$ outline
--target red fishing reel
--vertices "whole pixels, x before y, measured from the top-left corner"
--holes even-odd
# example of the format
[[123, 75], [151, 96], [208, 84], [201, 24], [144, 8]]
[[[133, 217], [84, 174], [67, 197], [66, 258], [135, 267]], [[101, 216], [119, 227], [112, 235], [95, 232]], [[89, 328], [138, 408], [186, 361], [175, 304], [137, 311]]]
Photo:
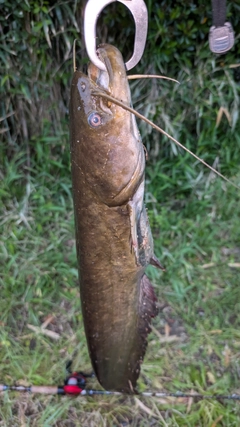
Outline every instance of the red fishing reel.
[[79, 395], [86, 387], [86, 380], [87, 378], [91, 378], [95, 375], [93, 373], [91, 374], [86, 374], [82, 372], [71, 372], [71, 366], [72, 362], [70, 361], [66, 364], [66, 369], [69, 374], [65, 380], [64, 383], [63, 390], [65, 394], [75, 395]]
[[78, 395], [85, 389], [86, 385], [86, 378], [83, 373], [79, 372], [74, 372], [70, 374], [65, 380], [63, 388], [65, 394]]

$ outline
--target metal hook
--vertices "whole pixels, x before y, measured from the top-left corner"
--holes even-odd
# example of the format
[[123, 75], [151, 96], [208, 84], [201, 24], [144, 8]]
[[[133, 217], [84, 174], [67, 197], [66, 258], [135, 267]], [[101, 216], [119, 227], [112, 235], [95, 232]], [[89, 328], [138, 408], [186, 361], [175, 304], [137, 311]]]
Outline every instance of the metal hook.
[[87, 53], [90, 59], [99, 69], [104, 70], [106, 69], [102, 61], [97, 57], [96, 50], [96, 28], [97, 20], [104, 7], [113, 2], [118, 1], [125, 5], [132, 13], [135, 23], [135, 30], [134, 51], [132, 56], [129, 61], [125, 64], [127, 70], [132, 69], [140, 60], [144, 51], [146, 41], [148, 24], [148, 17], [146, 5], [143, 0], [89, 0], [85, 8], [84, 23], [84, 35]]

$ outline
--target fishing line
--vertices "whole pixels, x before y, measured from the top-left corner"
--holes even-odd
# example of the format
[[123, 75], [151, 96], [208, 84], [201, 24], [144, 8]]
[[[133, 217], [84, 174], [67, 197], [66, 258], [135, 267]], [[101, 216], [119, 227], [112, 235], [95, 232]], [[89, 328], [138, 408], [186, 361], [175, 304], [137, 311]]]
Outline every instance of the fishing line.
[[151, 126], [161, 133], [166, 136], [170, 139], [177, 145], [183, 149], [190, 154], [200, 162], [207, 167], [213, 172], [236, 188], [240, 190], [240, 187], [236, 184], [223, 175], [215, 169], [202, 159], [192, 152], [186, 147], [165, 131], [141, 114], [132, 108], [122, 102], [107, 94], [96, 89], [92, 91], [92, 95], [99, 96], [101, 96], [112, 102], [135, 115], [137, 117], [144, 121]]

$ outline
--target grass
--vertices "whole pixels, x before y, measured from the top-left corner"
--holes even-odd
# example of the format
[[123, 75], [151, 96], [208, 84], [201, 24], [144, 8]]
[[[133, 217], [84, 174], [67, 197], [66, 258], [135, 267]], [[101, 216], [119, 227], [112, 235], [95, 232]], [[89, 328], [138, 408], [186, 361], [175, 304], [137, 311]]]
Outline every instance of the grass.
[[[185, 172], [182, 189], [177, 171], [172, 174], [166, 168], [166, 160], [149, 163], [147, 171], [146, 200], [155, 240], [156, 253], [167, 269], [167, 273], [159, 273], [151, 268], [148, 273], [154, 284], [159, 300], [160, 314], [154, 321], [154, 329], [150, 336], [148, 349], [139, 383], [139, 390], [157, 389], [191, 391], [228, 394], [239, 391], [240, 316], [239, 311], [240, 298], [239, 277], [240, 239], [239, 226], [240, 200], [238, 191], [218, 179], [210, 179], [207, 171], [193, 184], [189, 155], [175, 156], [177, 166]], [[77, 271], [67, 134], [63, 132], [61, 142], [45, 137], [36, 141], [31, 141], [27, 151], [20, 150], [4, 165], [1, 192], [2, 207], [1, 224], [1, 274], [0, 329], [1, 381], [6, 383], [39, 384], [62, 384], [65, 374], [64, 370], [66, 361], [72, 357], [75, 369], [91, 371], [83, 328], [77, 282]], [[239, 426], [240, 412], [238, 403], [229, 401], [207, 401], [193, 402], [187, 399], [148, 399], [128, 397], [118, 398], [84, 398], [78, 399], [24, 395], [6, 393], [1, 396], [0, 425], [7, 426], [145, 426]], [[32, 330], [28, 326], [39, 327], [45, 321], [49, 322], [47, 328], [56, 334], [54, 339]], [[29, 160], [28, 153], [34, 143], [35, 153]], [[160, 194], [163, 185], [164, 197]]]
[[[69, 159], [68, 124], [60, 119], [66, 114], [71, 63], [70, 45], [77, 27], [74, 16], [67, 4], [58, 3], [49, 14], [44, 5], [31, 15], [31, 22], [45, 22], [45, 34], [35, 26], [31, 33], [22, 29], [21, 15], [9, 24], [3, 16], [5, 44], [14, 43], [19, 55], [5, 57], [8, 74], [2, 83], [2, 90], [7, 86], [8, 95], [1, 115], [5, 117], [16, 108], [22, 115], [12, 115], [5, 124], [4, 143], [0, 145], [0, 156], [2, 160], [0, 196], [1, 257], [0, 276], [0, 382], [25, 384], [62, 384], [65, 376], [65, 363], [72, 358], [74, 370], [91, 371], [83, 327], [78, 286]], [[149, 156], [146, 173], [146, 202], [154, 237], [156, 254], [167, 270], [164, 274], [149, 267], [148, 271], [159, 299], [159, 316], [155, 319], [138, 385], [139, 391], [156, 390], [230, 394], [239, 393], [240, 315], [240, 233], [239, 229], [240, 199], [238, 191], [218, 178], [145, 124], [139, 124]], [[174, 70], [181, 85], [160, 81], [131, 83], [135, 107], [235, 182], [239, 183], [240, 140], [239, 135], [239, 84], [235, 82], [232, 66], [233, 55], [217, 60], [199, 45], [192, 67], [189, 50], [179, 66], [179, 55], [185, 56], [186, 49], [175, 55], [168, 52], [171, 43], [162, 42], [163, 56], [159, 55], [159, 44], [154, 42], [156, 31], [151, 29], [146, 54], [151, 60], [139, 67], [139, 72], [164, 73], [164, 67]], [[109, 397], [79, 398], [5, 393], [0, 396], [0, 426], [15, 427], [139, 426], [199, 427], [240, 426], [239, 403], [232, 401], [193, 401], [189, 399], [150, 399], [139, 397]], [[170, 26], [162, 24], [163, 16], [160, 21], [150, 20], [150, 26], [158, 25], [159, 34]], [[16, 19], [18, 32], [24, 39], [24, 50], [16, 37]], [[65, 8], [69, 9], [69, 18], [62, 23]], [[48, 52], [49, 37], [54, 49]], [[112, 22], [112, 16], [107, 14], [102, 17]], [[56, 55], [53, 65], [47, 58]], [[182, 23], [182, 9], [178, 7], [179, 17]], [[51, 34], [50, 27], [55, 29], [56, 38]], [[45, 332], [37, 329], [45, 323]], [[99, 387], [95, 380], [90, 386]], [[121, 13], [114, 18], [121, 21]], [[151, 53], [152, 44], [157, 55]], [[19, 86], [19, 60], [21, 82]]]

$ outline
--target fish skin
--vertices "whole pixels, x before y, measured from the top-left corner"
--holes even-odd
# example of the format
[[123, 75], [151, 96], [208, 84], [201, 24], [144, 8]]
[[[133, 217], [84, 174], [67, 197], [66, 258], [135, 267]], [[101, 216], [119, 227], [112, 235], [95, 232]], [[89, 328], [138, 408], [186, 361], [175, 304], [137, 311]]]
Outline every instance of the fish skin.
[[[71, 160], [77, 250], [82, 311], [89, 352], [95, 373], [101, 385], [106, 389], [130, 393], [134, 391], [147, 345], [147, 336], [150, 331], [151, 318], [157, 314], [156, 299], [151, 283], [144, 272], [154, 255], [152, 236], [143, 200], [145, 160], [144, 150], [137, 127], [134, 115], [113, 103], [93, 94], [98, 88], [130, 106], [131, 96], [122, 55], [115, 47], [106, 44], [98, 46], [98, 54], [105, 64], [108, 71], [100, 71], [90, 63], [87, 76], [77, 70], [74, 74], [71, 86], [70, 118]], [[92, 118], [99, 123], [93, 127], [88, 123]]]

